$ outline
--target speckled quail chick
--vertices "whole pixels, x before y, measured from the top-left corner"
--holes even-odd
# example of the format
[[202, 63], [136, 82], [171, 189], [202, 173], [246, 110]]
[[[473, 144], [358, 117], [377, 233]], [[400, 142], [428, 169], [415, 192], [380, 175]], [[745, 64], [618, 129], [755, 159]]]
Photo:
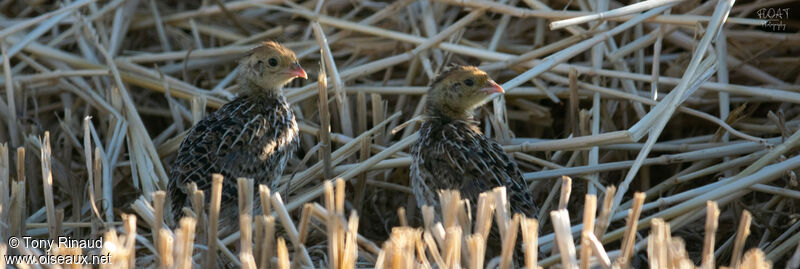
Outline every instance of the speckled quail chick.
[[[275, 42], [265, 42], [252, 50], [239, 61], [238, 88], [238, 97], [206, 117], [191, 128], [180, 146], [177, 157], [171, 171], [168, 189], [171, 202], [173, 216], [176, 221], [183, 215], [182, 208], [191, 206], [186, 183], [193, 182], [206, 193], [206, 201], [210, 196], [212, 173], [221, 173], [224, 177], [220, 211], [221, 229], [238, 227], [238, 206], [237, 177], [253, 178], [256, 184], [266, 184], [274, 189], [299, 142], [298, 126], [292, 111], [282, 92], [282, 87], [297, 77], [306, 78], [306, 73], [299, 64], [294, 52]], [[252, 203], [255, 207], [261, 203]]]
[[411, 147], [412, 161], [410, 171], [411, 182], [418, 206], [429, 205], [439, 208], [438, 191], [442, 189], [452, 189], [460, 191], [462, 198], [469, 199], [473, 209], [481, 193], [500, 186], [506, 186], [511, 213], [519, 213], [532, 218], [537, 210], [520, 171], [515, 162], [506, 154], [498, 143], [485, 136], [480, 130], [472, 116], [473, 110], [489, 95], [495, 93], [504, 93], [503, 89], [484, 72], [473, 66], [456, 66], [442, 73], [433, 82], [428, 92], [424, 121], [419, 129], [420, 139]]

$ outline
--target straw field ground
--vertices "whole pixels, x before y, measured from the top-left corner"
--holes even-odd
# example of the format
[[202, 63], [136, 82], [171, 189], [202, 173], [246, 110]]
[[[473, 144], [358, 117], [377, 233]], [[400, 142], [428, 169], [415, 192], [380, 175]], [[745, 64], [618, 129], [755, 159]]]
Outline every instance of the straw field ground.
[[[196, 1], [116, 0], [0, 0], [0, 43], [2, 50], [0, 110], [0, 251], [8, 266], [16, 268], [91, 267], [96, 265], [18, 263], [19, 257], [105, 257], [103, 268], [204, 268], [221, 266], [255, 268], [550, 268], [796, 268], [800, 267], [800, 189], [798, 181], [800, 130], [800, 8], [795, 1], [673, 0], [624, 1], [616, 0], [212, 0]], [[237, 96], [237, 59], [266, 39], [277, 41], [295, 51], [309, 78], [295, 80], [283, 89], [300, 125], [300, 145], [275, 189], [255, 184], [252, 179], [214, 176], [211, 190], [191, 192], [191, 209], [177, 222], [166, 209], [168, 177], [181, 141], [191, 126]], [[522, 171], [541, 213], [533, 217], [510, 214], [503, 189], [487, 190], [476, 203], [466, 203], [457, 192], [440, 192], [441, 209], [417, 208], [409, 182], [410, 148], [416, 141], [429, 83], [444, 69], [453, 65], [478, 65], [506, 90], [491, 96], [474, 113], [484, 134], [499, 142]], [[217, 230], [221, 181], [235, 181], [239, 187], [239, 230], [229, 235]], [[28, 236], [33, 239], [103, 239], [102, 247], [61, 245], [52, 249], [13, 241]]]

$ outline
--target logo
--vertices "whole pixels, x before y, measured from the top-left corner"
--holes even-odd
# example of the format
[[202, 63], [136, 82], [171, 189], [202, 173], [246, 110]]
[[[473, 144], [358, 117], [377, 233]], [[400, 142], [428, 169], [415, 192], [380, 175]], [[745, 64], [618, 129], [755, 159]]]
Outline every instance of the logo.
[[785, 19], [789, 19], [789, 8], [761, 8], [755, 12], [759, 19], [765, 20], [761, 27], [768, 29], [772, 31], [786, 31], [786, 25], [783, 20]]

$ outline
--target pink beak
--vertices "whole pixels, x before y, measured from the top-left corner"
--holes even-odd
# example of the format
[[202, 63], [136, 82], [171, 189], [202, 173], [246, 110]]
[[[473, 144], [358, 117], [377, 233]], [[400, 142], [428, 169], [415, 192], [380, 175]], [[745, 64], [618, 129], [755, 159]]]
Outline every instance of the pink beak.
[[492, 80], [488, 80], [484, 87], [481, 90], [487, 93], [487, 94], [500, 93], [504, 93], [504, 91], [502, 87]]
[[289, 73], [295, 77], [300, 77], [304, 79], [307, 79], [307, 74], [303, 68], [297, 63], [295, 63], [292, 68], [292, 71]]

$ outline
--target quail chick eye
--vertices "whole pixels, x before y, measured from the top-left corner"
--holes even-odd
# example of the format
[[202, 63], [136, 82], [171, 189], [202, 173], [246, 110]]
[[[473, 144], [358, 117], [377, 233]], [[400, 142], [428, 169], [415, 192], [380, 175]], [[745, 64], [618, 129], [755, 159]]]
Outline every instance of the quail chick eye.
[[274, 58], [270, 58], [268, 61], [269, 65], [273, 67], [277, 65], [278, 63], [276, 59]]
[[463, 81], [465, 85], [469, 86], [473, 86], [474, 83], [472, 79], [467, 79]]

